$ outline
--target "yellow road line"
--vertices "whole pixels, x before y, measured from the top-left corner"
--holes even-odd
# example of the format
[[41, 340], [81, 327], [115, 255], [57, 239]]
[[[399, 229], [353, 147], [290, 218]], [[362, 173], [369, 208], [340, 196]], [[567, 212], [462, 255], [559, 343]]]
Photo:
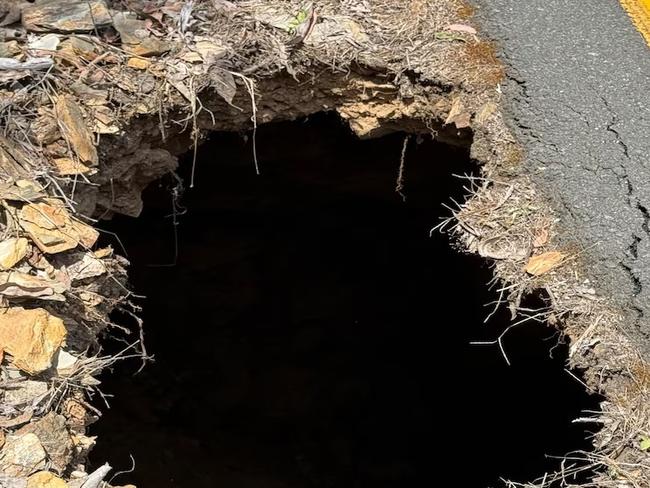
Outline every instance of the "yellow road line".
[[650, 48], [650, 0], [619, 0], [624, 9], [626, 10], [636, 27], [645, 39]]

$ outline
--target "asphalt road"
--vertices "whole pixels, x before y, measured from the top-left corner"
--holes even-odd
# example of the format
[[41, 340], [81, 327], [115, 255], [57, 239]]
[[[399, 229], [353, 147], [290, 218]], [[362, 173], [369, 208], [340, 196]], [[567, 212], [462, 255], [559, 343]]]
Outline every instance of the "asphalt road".
[[643, 346], [644, 351], [650, 354], [650, 49], [616, 0], [475, 0], [482, 31], [499, 44], [508, 69], [508, 80], [503, 88], [510, 125], [527, 150], [526, 170], [551, 200], [561, 219], [562, 240], [578, 242], [584, 249], [589, 271], [599, 293], [610, 297], [627, 312], [627, 329]]

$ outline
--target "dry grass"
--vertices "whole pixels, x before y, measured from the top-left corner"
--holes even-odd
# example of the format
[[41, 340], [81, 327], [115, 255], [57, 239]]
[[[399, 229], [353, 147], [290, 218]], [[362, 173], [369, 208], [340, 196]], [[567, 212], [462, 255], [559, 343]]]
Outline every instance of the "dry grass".
[[[602, 411], [586, 412], [584, 417], [575, 421], [593, 425], [595, 451], [569, 453], [564, 459], [560, 470], [542, 476], [534, 482], [523, 484], [504, 481], [509, 488], [548, 488], [552, 487], [611, 488], [647, 488], [650, 484], [650, 446], [641, 443], [650, 437], [650, 366], [623, 332], [623, 315], [610, 308], [604, 298], [597, 295], [581, 267], [584, 250], [575, 245], [558, 249], [554, 242], [556, 221], [548, 205], [523, 176], [471, 179], [467, 189], [473, 195], [466, 202], [454, 209], [452, 219], [443, 223], [469, 250], [493, 259], [496, 278], [502, 283], [500, 287], [501, 299], [509, 304], [513, 316], [529, 315], [526, 319], [515, 322], [510, 326], [525, 326], [526, 320], [543, 320], [555, 325], [570, 342], [569, 365], [583, 372], [585, 387], [593, 393], [603, 396]], [[559, 250], [575, 258], [565, 260], [561, 266], [539, 276], [530, 276], [523, 269], [530, 256], [549, 250]], [[520, 308], [521, 298], [530, 293], [541, 293], [548, 298], [549, 308], [533, 314]], [[500, 345], [500, 336], [493, 343]]]

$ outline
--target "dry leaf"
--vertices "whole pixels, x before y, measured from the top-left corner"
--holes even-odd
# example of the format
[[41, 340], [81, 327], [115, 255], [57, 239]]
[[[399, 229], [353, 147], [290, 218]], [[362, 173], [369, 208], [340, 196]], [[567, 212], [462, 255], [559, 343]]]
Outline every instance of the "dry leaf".
[[151, 61], [144, 59], [135, 57], [131, 57], [127, 62], [127, 66], [128, 66], [135, 69], [142, 70], [146, 70], [151, 65]]
[[68, 176], [72, 175], [87, 174], [93, 170], [80, 162], [74, 160], [70, 158], [65, 157], [63, 158], [54, 158], [52, 162], [56, 169], [56, 173], [61, 176]]
[[548, 242], [549, 236], [549, 231], [548, 227], [544, 227], [540, 229], [539, 229], [535, 236], [533, 240], [533, 246], [536, 248], [542, 247]]
[[66, 334], [66, 329], [61, 319], [40, 308], [34, 309], [26, 309], [15, 307], [0, 312], [0, 348], [13, 356], [13, 366], [31, 375], [37, 374], [51, 367], [53, 357], [65, 340]]
[[27, 254], [29, 247], [29, 241], [24, 238], [10, 238], [0, 242], [0, 270], [6, 270], [10, 269], [23, 259]]
[[452, 103], [452, 106], [445, 122], [445, 125], [449, 124], [454, 123], [458, 129], [469, 127], [470, 125], [471, 114], [465, 111], [461, 100], [458, 96]]
[[74, 220], [72, 222], [72, 226], [76, 233], [79, 239], [80, 244], [85, 247], [89, 248], [93, 246], [97, 240], [99, 236], [99, 232], [91, 226], [90, 226], [78, 221]]
[[95, 251], [94, 252], [94, 256], [99, 259], [112, 256], [113, 252], [113, 248], [109, 246], [108, 247], [99, 249]]
[[212, 85], [220, 96], [231, 106], [237, 91], [237, 86], [233, 75], [228, 71], [214, 66], [209, 69], [208, 72]]
[[117, 124], [115, 113], [108, 107], [104, 106], [97, 106], [93, 111], [93, 131], [102, 134], [115, 134], [120, 132], [120, 128]]
[[18, 202], [33, 201], [38, 200], [46, 195], [42, 192], [35, 192], [31, 189], [18, 187], [15, 183], [0, 183], [0, 194], [3, 200]]
[[480, 108], [477, 114], [475, 119], [477, 123], [481, 125], [485, 123], [496, 110], [498, 106], [493, 102], [487, 102]]
[[193, 49], [199, 54], [203, 61], [208, 62], [213, 62], [219, 59], [224, 57], [227, 53], [227, 49], [224, 45], [218, 44], [212, 41], [206, 40], [197, 40]]
[[98, 160], [97, 151], [93, 143], [93, 139], [92, 134], [85, 123], [82, 110], [72, 97], [65, 95], [61, 95], [56, 98], [55, 105], [55, 109], [64, 137], [74, 151], [83, 163], [91, 165], [98, 165]]
[[534, 276], [539, 276], [559, 266], [565, 259], [566, 255], [560, 252], [555, 251], [551, 251], [530, 258], [525, 268], [526, 272]]
[[446, 30], [457, 32], [461, 32], [471, 34], [473, 35], [477, 33], [476, 29], [468, 25], [464, 24], [453, 24], [448, 26], [447, 26]]

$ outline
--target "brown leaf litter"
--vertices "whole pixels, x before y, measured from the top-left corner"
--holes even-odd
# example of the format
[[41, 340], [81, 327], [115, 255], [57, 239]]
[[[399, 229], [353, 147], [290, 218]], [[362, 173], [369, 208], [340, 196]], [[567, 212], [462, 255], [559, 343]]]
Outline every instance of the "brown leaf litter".
[[531, 257], [525, 268], [526, 272], [534, 276], [539, 276], [550, 271], [555, 268], [556, 268], [562, 264], [566, 258], [566, 254], [556, 251], [552, 251]]

